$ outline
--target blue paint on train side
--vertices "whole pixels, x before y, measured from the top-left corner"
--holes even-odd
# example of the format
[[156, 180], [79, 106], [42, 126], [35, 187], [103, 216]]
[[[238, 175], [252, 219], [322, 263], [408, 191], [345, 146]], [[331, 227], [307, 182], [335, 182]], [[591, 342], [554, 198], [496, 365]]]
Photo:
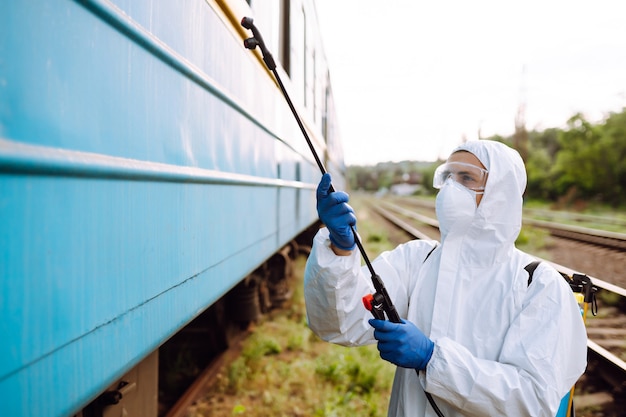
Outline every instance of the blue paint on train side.
[[66, 415], [73, 414], [307, 227], [317, 220], [313, 192], [319, 176], [294, 126], [284, 127], [291, 119], [274, 83], [205, 1], [167, 2], [51, 1], [7, 3], [0, 17], [0, 330], [0, 415]]

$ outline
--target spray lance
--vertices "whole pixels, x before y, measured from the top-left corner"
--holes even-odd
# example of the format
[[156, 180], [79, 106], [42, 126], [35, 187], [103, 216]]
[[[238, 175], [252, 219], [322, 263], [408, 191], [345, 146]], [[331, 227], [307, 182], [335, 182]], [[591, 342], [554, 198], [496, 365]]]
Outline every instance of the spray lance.
[[[262, 53], [263, 59], [268, 68], [272, 71], [309, 147], [322, 174], [327, 172], [316, 151], [300, 118], [283, 84], [277, 71], [275, 62], [271, 54], [267, 49], [260, 33], [253, 23], [253, 19], [245, 16], [240, 23], [245, 28], [252, 31], [253, 37], [249, 38], [244, 41], [244, 46], [248, 49], [254, 50], [258, 45]], [[371, 277], [376, 293], [364, 297], [363, 301], [365, 306], [371, 311], [375, 318], [385, 320], [385, 313], [389, 320], [396, 323], [401, 323], [400, 318], [393, 304], [381, 279], [375, 272], [358, 236], [353, 226], [350, 226], [355, 239], [356, 244], [371, 274]], [[331, 184], [329, 191], [334, 192], [333, 186]]]
[[[390, 322], [401, 323], [401, 319], [395, 307], [392, 302], [380, 276], [375, 272], [373, 267], [355, 230], [354, 226], [350, 226], [352, 232], [359, 251], [371, 275], [371, 279], [376, 292], [363, 297], [363, 304], [372, 314], [377, 319], [385, 320], [385, 314]], [[252, 31], [253, 37], [244, 40], [244, 48], [254, 50], [258, 45], [262, 54], [263, 60], [268, 68], [273, 74], [305, 139], [316, 162], [322, 174], [327, 172], [316, 151], [302, 122], [288, 94], [276, 69], [276, 64], [273, 57], [267, 48], [259, 31], [254, 24], [252, 18], [248, 17], [244, 17], [240, 24], [246, 29]], [[430, 394], [426, 392], [428, 400], [438, 416], [444, 417]], [[328, 191], [335, 192], [332, 184]]]

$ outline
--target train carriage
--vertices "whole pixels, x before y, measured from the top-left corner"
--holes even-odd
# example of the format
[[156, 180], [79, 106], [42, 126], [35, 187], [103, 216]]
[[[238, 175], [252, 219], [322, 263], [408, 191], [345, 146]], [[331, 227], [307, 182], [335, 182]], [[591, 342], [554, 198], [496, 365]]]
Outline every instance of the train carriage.
[[150, 383], [130, 384], [125, 390], [149, 389], [136, 406], [142, 416], [156, 415], [155, 390], [159, 347], [317, 222], [314, 190], [321, 174], [272, 76], [258, 54], [244, 49], [245, 31], [238, 23], [243, 16], [252, 16], [263, 33], [297, 109], [337, 188], [343, 188], [344, 168], [329, 76], [312, 1], [187, 0], [180, 2], [161, 0], [43, 0], [36, 2], [6, 2], [0, 15], [0, 376], [0, 416], [88, 414], [97, 398], [124, 375], [140, 370]]

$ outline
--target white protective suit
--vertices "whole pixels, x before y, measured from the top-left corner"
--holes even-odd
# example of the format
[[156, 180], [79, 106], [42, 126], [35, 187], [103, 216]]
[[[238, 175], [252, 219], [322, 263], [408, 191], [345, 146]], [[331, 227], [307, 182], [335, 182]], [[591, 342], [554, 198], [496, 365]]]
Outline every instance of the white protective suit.
[[[515, 248], [514, 243], [520, 231], [522, 216], [522, 197], [526, 184], [525, 168], [519, 154], [503, 144], [482, 140], [469, 142], [454, 150], [466, 150], [475, 155], [489, 171], [483, 197], [468, 228], [459, 234], [454, 230], [441, 234], [442, 243], [415, 240], [401, 245], [374, 260], [373, 267], [383, 281], [400, 316], [416, 324], [436, 345], [425, 371], [418, 373], [413, 369], [397, 368], [392, 390], [388, 415], [399, 417], [436, 416], [425, 397], [424, 390], [430, 393], [445, 416], [492, 416], [529, 417], [555, 416], [561, 399], [573, 386], [586, 367], [586, 332], [579, 308], [568, 285], [558, 272], [544, 262], [539, 265], [530, 284], [524, 267], [535, 259]], [[349, 256], [336, 256], [331, 249], [328, 230], [323, 227], [316, 235], [305, 273], [305, 297], [309, 326], [320, 337], [330, 342], [348, 346], [376, 343], [368, 320], [372, 317], [362, 304], [362, 296], [374, 292], [369, 273], [356, 250]]]

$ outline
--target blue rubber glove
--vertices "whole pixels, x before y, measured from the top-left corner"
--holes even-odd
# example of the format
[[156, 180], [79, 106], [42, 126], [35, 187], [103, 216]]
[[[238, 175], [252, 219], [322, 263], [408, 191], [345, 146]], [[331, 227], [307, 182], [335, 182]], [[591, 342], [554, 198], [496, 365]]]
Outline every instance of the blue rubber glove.
[[319, 218], [326, 226], [329, 230], [330, 234], [330, 239], [334, 246], [343, 250], [353, 250], [356, 244], [354, 236], [350, 227], [356, 225], [356, 217], [352, 208], [347, 203], [349, 199], [348, 195], [344, 192], [330, 192], [331, 180], [330, 174], [325, 173], [322, 177], [317, 189], [317, 209]]
[[396, 323], [375, 319], [370, 319], [369, 323], [375, 329], [374, 336], [378, 341], [378, 349], [382, 358], [398, 366], [406, 368], [410, 368], [421, 370], [425, 369], [432, 355], [434, 348], [434, 343], [427, 337], [412, 323], [408, 321], [402, 320], [402, 323]]

